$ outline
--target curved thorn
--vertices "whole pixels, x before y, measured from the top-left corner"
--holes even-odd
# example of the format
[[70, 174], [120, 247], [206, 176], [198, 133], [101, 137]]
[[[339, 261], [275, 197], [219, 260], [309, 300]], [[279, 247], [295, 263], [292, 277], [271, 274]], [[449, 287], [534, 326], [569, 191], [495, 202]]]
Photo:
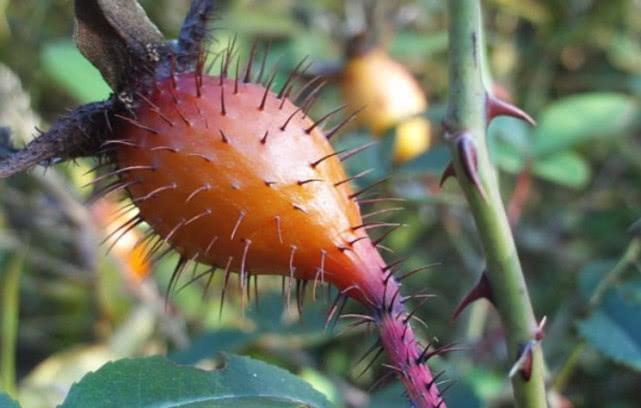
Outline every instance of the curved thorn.
[[486, 93], [486, 99], [487, 123], [489, 124], [495, 117], [502, 116], [510, 116], [524, 121], [535, 127], [537, 122], [527, 113], [519, 108], [488, 93]]
[[483, 272], [480, 278], [475, 285], [461, 300], [456, 307], [454, 311], [450, 320], [452, 321], [458, 318], [461, 313], [468, 305], [481, 298], [485, 298], [491, 302], [493, 302], [492, 292], [489, 280], [485, 272]]
[[442, 188], [446, 181], [451, 177], [456, 177], [456, 173], [454, 165], [451, 161], [447, 166], [443, 173], [439, 182], [439, 186]]
[[456, 145], [461, 165], [466, 176], [483, 198], [487, 201], [487, 196], [478, 172], [478, 161], [476, 148], [470, 134], [466, 132], [464, 132], [457, 137]]

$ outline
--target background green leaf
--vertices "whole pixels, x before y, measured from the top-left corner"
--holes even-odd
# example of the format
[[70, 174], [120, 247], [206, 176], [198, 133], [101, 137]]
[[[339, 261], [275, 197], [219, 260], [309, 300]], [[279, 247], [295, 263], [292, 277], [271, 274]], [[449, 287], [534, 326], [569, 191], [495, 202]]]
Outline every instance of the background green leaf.
[[596, 137], [612, 137], [620, 134], [629, 129], [636, 120], [639, 113], [637, 103], [631, 98], [625, 95], [616, 93], [585, 93], [567, 97], [550, 104], [542, 113], [539, 120], [539, 124], [534, 133], [534, 155], [541, 155], [567, 149]]
[[162, 357], [154, 357], [134, 359], [125, 359], [109, 363], [97, 371], [86, 376], [78, 383], [72, 387], [67, 398], [61, 408], [78, 408], [91, 407], [95, 408], [149, 406], [194, 407], [296, 407], [300, 406], [319, 407], [328, 407], [329, 403], [324, 396], [315, 390], [306, 382], [284, 370], [250, 358], [224, 354], [221, 358], [222, 368], [212, 371], [206, 371], [190, 367], [177, 365]]
[[6, 394], [0, 391], [0, 408], [18, 408], [20, 407], [18, 403], [12, 399]]
[[111, 92], [110, 88], [102, 78], [98, 70], [86, 60], [71, 41], [62, 41], [49, 44], [45, 47], [42, 53], [42, 65], [45, 72], [55, 81], [80, 102], [86, 103], [104, 99], [108, 97]]
[[577, 153], [570, 151], [564, 151], [559, 153], [550, 155], [544, 158], [538, 158], [533, 164], [533, 173], [538, 176], [546, 180], [569, 187], [576, 188], [582, 188], [589, 182], [591, 174], [590, 168], [585, 159]]
[[641, 371], [641, 312], [641, 303], [639, 295], [639, 285], [626, 285], [626, 287], [612, 290], [607, 294], [601, 306], [588, 318], [580, 322], [578, 326], [581, 334], [589, 343], [606, 356], [617, 362]]

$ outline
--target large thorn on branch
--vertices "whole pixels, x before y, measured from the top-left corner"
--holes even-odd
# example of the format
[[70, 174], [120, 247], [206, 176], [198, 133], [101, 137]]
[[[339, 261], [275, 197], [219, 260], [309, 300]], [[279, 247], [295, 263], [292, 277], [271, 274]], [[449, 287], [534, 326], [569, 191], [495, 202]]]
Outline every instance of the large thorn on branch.
[[443, 186], [447, 180], [451, 177], [456, 177], [456, 173], [454, 165], [451, 161], [444, 171], [441, 177], [439, 184], [440, 187], [444, 187]]
[[520, 346], [516, 361], [512, 367], [509, 373], [510, 378], [514, 377], [517, 373], [520, 373], [521, 377], [524, 381], [529, 381], [532, 375], [533, 357], [533, 348], [542, 341], [545, 334], [544, 329], [547, 319], [548, 318], [544, 316], [539, 323], [534, 333], [534, 337]]
[[535, 121], [529, 114], [515, 106], [488, 93], [486, 93], [486, 101], [487, 121], [488, 125], [495, 117], [502, 116], [510, 116], [524, 121], [533, 126], [537, 125]]
[[452, 315], [451, 319], [452, 321], [458, 318], [458, 317], [467, 306], [475, 301], [480, 299], [485, 298], [491, 302], [493, 302], [493, 297], [491, 288], [490, 283], [487, 277], [486, 272], [483, 272], [480, 278], [473, 288], [463, 297], [456, 307]]
[[107, 101], [88, 104], [78, 108], [54, 122], [50, 130], [37, 137], [24, 148], [13, 153], [0, 162], [0, 179], [28, 169], [38, 164], [44, 164], [55, 161], [64, 160], [90, 155], [94, 155], [106, 138], [110, 128], [108, 121], [114, 110], [114, 101], [111, 99]]
[[471, 135], [467, 132], [463, 132], [456, 137], [456, 147], [458, 152], [461, 165], [465, 174], [468, 179], [474, 186], [482, 197], [487, 201], [487, 196], [478, 172], [478, 161], [476, 147]]

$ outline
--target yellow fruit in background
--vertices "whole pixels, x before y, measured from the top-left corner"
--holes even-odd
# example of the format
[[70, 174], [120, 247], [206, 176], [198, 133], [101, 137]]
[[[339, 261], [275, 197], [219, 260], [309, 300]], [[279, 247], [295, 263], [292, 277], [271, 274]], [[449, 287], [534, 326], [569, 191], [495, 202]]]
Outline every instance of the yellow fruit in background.
[[403, 121], [396, 127], [394, 147], [394, 161], [400, 163], [410, 160], [421, 154], [429, 149], [431, 141], [431, 131], [429, 121], [422, 117], [418, 116]]
[[392, 59], [383, 49], [374, 48], [370, 50], [352, 55], [345, 64], [341, 81], [341, 89], [346, 103], [353, 109], [366, 108], [356, 117], [360, 124], [367, 127], [376, 136], [382, 136], [392, 127], [397, 126], [396, 133], [394, 158], [398, 163], [409, 160], [429, 149], [431, 139], [430, 124], [426, 119], [416, 116], [427, 109], [428, 101], [420, 85], [407, 69]]

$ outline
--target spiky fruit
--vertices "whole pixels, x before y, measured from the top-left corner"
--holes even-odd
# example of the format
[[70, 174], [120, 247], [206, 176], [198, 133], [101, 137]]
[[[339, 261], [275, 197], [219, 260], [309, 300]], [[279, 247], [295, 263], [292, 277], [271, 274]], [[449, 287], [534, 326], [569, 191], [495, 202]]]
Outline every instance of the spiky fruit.
[[327, 279], [343, 290], [352, 285], [367, 286], [372, 273], [379, 273], [384, 263], [369, 241], [348, 181], [339, 159], [319, 127], [301, 109], [259, 85], [205, 76], [201, 84], [196, 84], [193, 75], [183, 74], [158, 83], [156, 88], [137, 112], [135, 122], [124, 120], [117, 132], [124, 137], [116, 155], [123, 182], [131, 184], [128, 189], [144, 220], [186, 259], [239, 271], [244, 278], [249, 274], [276, 274], [308, 280]]
[[360, 50], [349, 57], [345, 65], [341, 81], [341, 90], [348, 105], [355, 108], [365, 106], [358, 119], [361, 124], [368, 127], [375, 136], [381, 136], [392, 127], [396, 126], [394, 159], [398, 162], [410, 160], [428, 149], [431, 142], [430, 122], [423, 118], [415, 115], [422, 113], [428, 106], [427, 98], [420, 86], [409, 72], [380, 48]]
[[179, 73], [156, 82], [130, 117], [121, 116], [114, 132], [121, 137], [108, 142], [115, 149], [111, 155], [117, 166], [116, 174], [141, 212], [123, 228], [131, 228], [145, 220], [162, 240], [180, 253], [181, 260], [172, 279], [175, 284], [185, 263], [191, 261], [224, 268], [226, 282], [230, 272], [238, 272], [242, 287], [252, 275], [271, 274], [313, 283], [327, 282], [340, 288], [339, 300], [349, 297], [357, 300], [370, 310], [372, 317], [365, 320], [377, 324], [381, 334], [380, 346], [387, 350], [413, 401], [418, 407], [432, 407], [443, 403], [410, 326], [411, 314], [406, 313], [392, 266], [387, 266], [366, 231], [389, 224], [363, 222], [356, 199], [360, 192], [354, 192], [340, 162], [344, 157], [334, 151], [318, 122], [313, 121], [281, 92], [277, 94], [259, 84], [196, 73]]

